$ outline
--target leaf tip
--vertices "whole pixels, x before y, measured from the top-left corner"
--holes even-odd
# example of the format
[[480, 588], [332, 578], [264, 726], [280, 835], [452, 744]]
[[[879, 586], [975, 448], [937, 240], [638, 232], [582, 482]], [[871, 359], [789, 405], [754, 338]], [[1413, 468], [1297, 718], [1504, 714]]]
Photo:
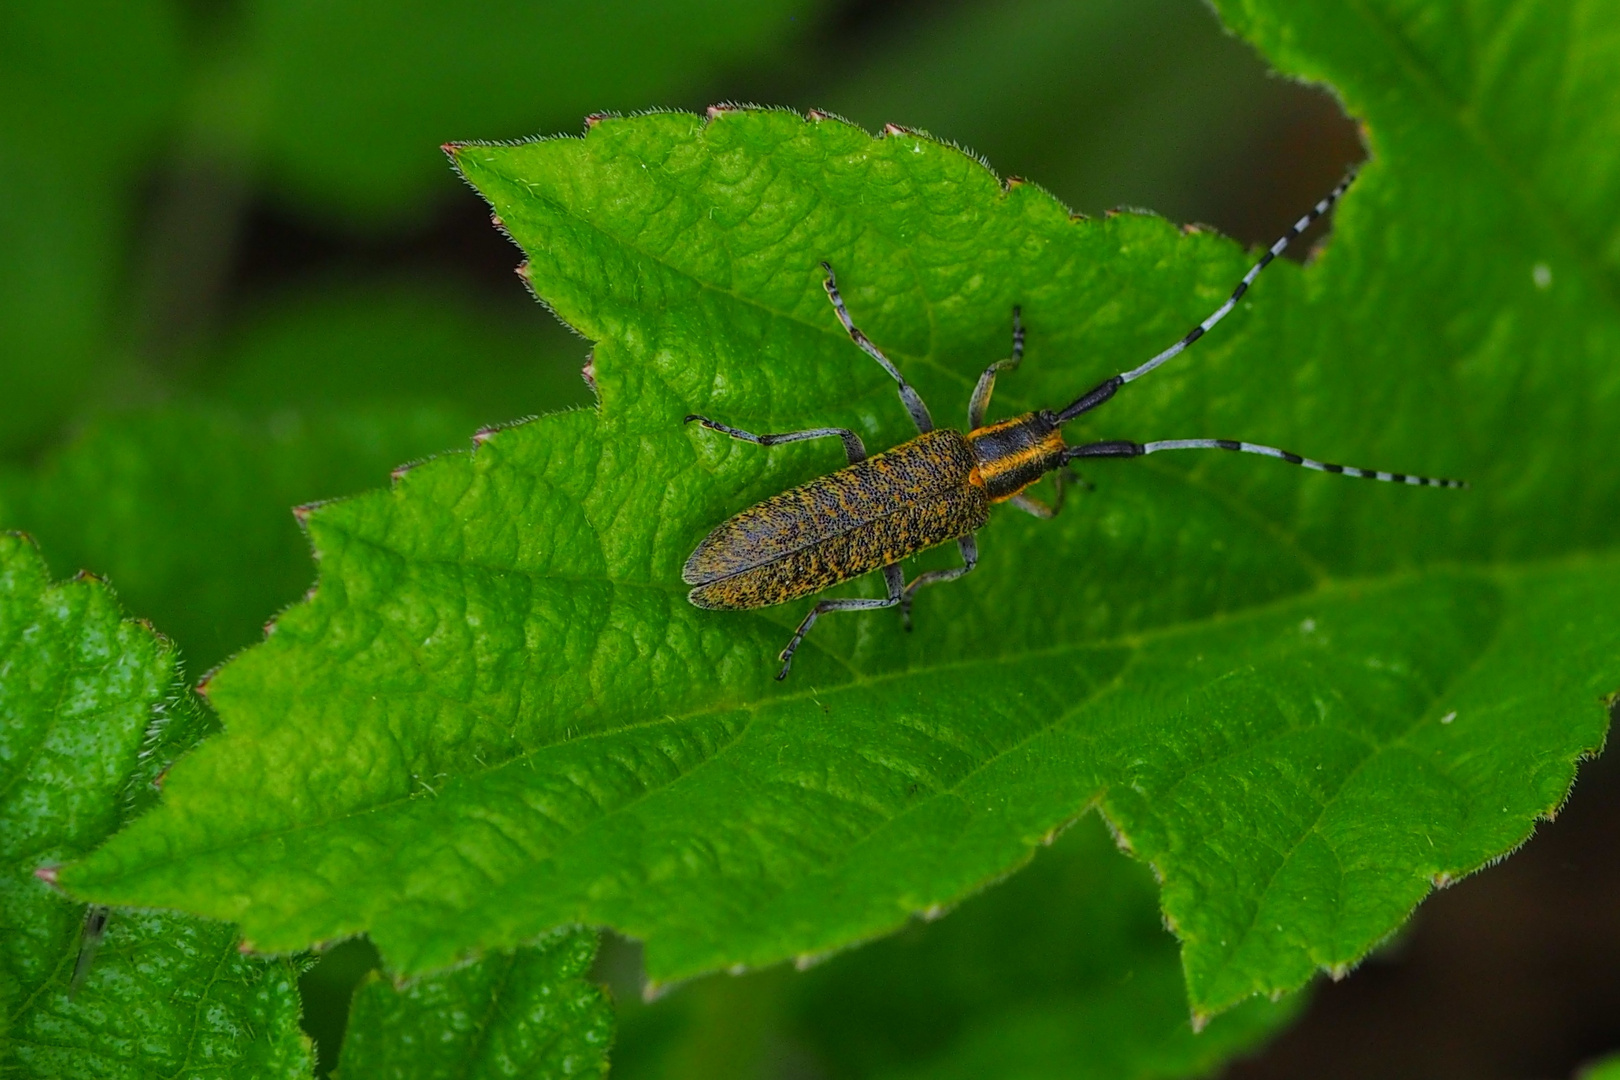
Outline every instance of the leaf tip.
[[238, 943], [237, 948], [238, 953], [245, 956], [251, 955], [256, 952], [256, 947], [253, 942], [245, 938]]
[[903, 126], [891, 123], [887, 123], [883, 126], [882, 133], [885, 136], [893, 136], [910, 135], [915, 134], [912, 130]]
[[1003, 190], [1009, 193], [1014, 190], [1025, 185], [1027, 182], [1024, 178], [1014, 175], [1008, 175], [1003, 182]]
[[453, 161], [455, 161], [460, 151], [464, 148], [465, 144], [454, 142], [446, 142], [439, 147], [443, 153]]
[[728, 113], [738, 111], [737, 107], [729, 103], [722, 103], [709, 106], [704, 112], [708, 121], [712, 122], [720, 118]]
[[295, 506], [292, 509], [293, 515], [301, 528], [306, 527], [310, 517], [318, 504], [313, 503], [308, 503]]
[[38, 867], [33, 872], [36, 878], [52, 888], [57, 888], [60, 869], [59, 865], [47, 865]]
[[106, 585], [105, 579], [93, 572], [87, 569], [80, 569], [73, 576], [73, 581], [78, 582], [88, 582], [99, 585]]
[[816, 122], [824, 121], [832, 118], [832, 114], [826, 112], [818, 109], [811, 109], [806, 112], [806, 118], [811, 121]]
[[917, 914], [925, 921], [931, 922], [936, 921], [945, 915], [947, 910], [944, 905], [936, 903], [924, 909]]
[[585, 362], [581, 370], [581, 376], [593, 395], [599, 394], [595, 376], [594, 359], [594, 350], [587, 351]]
[[415, 469], [431, 459], [427, 458], [419, 458], [401, 464], [393, 468], [390, 472], [391, 483], [396, 485]]
[[1191, 1028], [1195, 1034], [1200, 1033], [1206, 1028], [1211, 1018], [1211, 1013], [1195, 1010], [1191, 1014], [1190, 1020]]
[[599, 111], [587, 115], [584, 119], [585, 129], [587, 133], [604, 121], [617, 118], [618, 114], [608, 111]]
[[1436, 889], [1443, 889], [1449, 887], [1455, 880], [1454, 876], [1448, 872], [1443, 871], [1434, 875], [1431, 879], [1432, 886]]
[[671, 989], [672, 984], [664, 983], [648, 978], [644, 982], [641, 989], [641, 996], [644, 1003], [651, 1004], [655, 1002]]
[[1350, 974], [1351, 968], [1351, 964], [1341, 962], [1329, 965], [1326, 970], [1330, 978], [1335, 982], [1340, 982]]

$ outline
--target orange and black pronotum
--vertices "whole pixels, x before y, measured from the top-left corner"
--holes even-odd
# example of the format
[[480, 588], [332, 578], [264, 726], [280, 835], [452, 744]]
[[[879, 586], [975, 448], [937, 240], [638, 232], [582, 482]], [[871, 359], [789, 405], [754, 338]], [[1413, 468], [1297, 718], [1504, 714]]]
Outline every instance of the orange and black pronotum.
[[[1226, 439], [1110, 440], [1069, 447], [1059, 431], [1064, 424], [1110, 400], [1121, 387], [1145, 375], [1188, 348], [1232, 310], [1259, 273], [1307, 227], [1331, 208], [1353, 179], [1351, 175], [1295, 224], [1246, 274], [1227, 300], [1176, 344], [1137, 367], [1107, 379], [1060, 411], [1039, 410], [983, 427], [983, 420], [998, 373], [1017, 367], [1025, 342], [1019, 307], [1014, 307], [1012, 355], [987, 367], [968, 401], [968, 432], [935, 428], [925, 404], [889, 359], [854, 324], [839, 293], [831, 266], [823, 262], [825, 288], [844, 330], [897, 382], [899, 395], [921, 434], [904, 444], [870, 458], [854, 430], [830, 427], [759, 436], [694, 414], [684, 419], [762, 447], [830, 436], [842, 439], [849, 466], [760, 502], [719, 525], [696, 547], [682, 570], [691, 603], [701, 608], [739, 610], [770, 606], [807, 596], [880, 568], [888, 585], [885, 598], [822, 599], [804, 618], [781, 653], [778, 680], [786, 677], [796, 650], [819, 616], [828, 612], [898, 607], [907, 630], [913, 598], [919, 587], [962, 577], [977, 565], [976, 531], [986, 523], [992, 504], [1005, 501], [1040, 518], [1052, 518], [1062, 506], [1067, 465], [1078, 458], [1132, 457], [1169, 450], [1218, 449], [1263, 455], [1319, 471], [1418, 486], [1467, 487], [1461, 482], [1329, 464], [1275, 448]], [[905, 583], [901, 560], [950, 540], [957, 540], [964, 565], [925, 572]], [[1035, 481], [1055, 470], [1058, 494], [1050, 507], [1022, 493]]]

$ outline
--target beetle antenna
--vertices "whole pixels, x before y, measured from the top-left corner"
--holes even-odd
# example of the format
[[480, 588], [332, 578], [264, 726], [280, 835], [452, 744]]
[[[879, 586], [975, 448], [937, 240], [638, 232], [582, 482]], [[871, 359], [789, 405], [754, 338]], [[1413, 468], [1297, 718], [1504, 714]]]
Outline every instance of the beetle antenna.
[[1181, 353], [1211, 329], [1232, 310], [1262, 270], [1284, 251], [1291, 242], [1332, 207], [1355, 179], [1356, 171], [1351, 171], [1331, 192], [1295, 223], [1289, 231], [1276, 241], [1246, 274], [1226, 301], [1178, 342], [1137, 367], [1112, 377], [1083, 395], [1057, 414], [1057, 424], [1065, 423], [1107, 401], [1123, 386], [1147, 374]]
[[1113, 440], [1072, 447], [1064, 453], [1065, 460], [1083, 457], [1133, 457], [1170, 450], [1201, 449], [1217, 449], [1256, 454], [1274, 458], [1312, 470], [1408, 485], [1466, 489], [1470, 484], [1458, 480], [1426, 477], [1372, 470], [1322, 462], [1272, 447], [1225, 439], [1177, 439], [1138, 443], [1122, 440]]

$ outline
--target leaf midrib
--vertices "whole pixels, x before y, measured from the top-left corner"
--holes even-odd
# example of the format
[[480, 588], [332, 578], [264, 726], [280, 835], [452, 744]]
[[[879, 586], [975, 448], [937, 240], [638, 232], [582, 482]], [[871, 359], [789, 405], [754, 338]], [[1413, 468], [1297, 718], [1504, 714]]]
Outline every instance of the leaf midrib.
[[[1495, 578], [1574, 569], [1620, 558], [1620, 546], [1551, 559], [1509, 564], [1451, 562], [1383, 575], [1329, 580], [1319, 587], [1278, 597], [1258, 605], [1095, 642], [1071, 643], [1010, 654], [970, 657], [931, 666], [864, 675], [829, 689], [841, 691], [980, 666], [997, 666], [1010, 660], [1026, 660], [1113, 649], [1135, 650], [1181, 634], [1192, 634], [1235, 621], [1260, 618], [1309, 596], [1387, 588], [1445, 573], [1474, 574]], [[325, 828], [403, 805], [422, 797], [415, 794], [393, 798], [325, 818], [237, 836], [227, 842], [142, 861], [143, 872], [307, 831]], [[670, 714], [606, 730], [582, 733], [566, 741], [572, 743], [732, 712], [752, 713], [761, 708], [787, 702], [811, 700], [824, 688], [812, 688], [739, 704], [712, 703], [686, 713]], [[498, 764], [457, 773], [453, 779], [469, 783], [497, 770], [518, 767], [532, 757], [559, 744], [554, 743], [509, 757]], [[715, 759], [716, 755], [704, 758], [695, 769]], [[652, 789], [625, 805], [647, 797]], [[1002, 749], [985, 763], [1008, 752]], [[1127, 660], [1120, 672], [1127, 670], [1133, 661]]]

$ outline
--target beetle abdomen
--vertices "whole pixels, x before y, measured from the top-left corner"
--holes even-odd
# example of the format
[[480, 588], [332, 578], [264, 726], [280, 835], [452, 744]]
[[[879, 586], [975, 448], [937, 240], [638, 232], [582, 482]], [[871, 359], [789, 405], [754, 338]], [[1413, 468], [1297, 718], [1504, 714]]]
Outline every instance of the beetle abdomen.
[[983, 489], [968, 482], [975, 460], [963, 434], [943, 428], [754, 505], [720, 525], [700, 543], [683, 568], [683, 579], [694, 587], [688, 598], [698, 607], [737, 609], [767, 606], [806, 596], [978, 529], [988, 517], [989, 505]]

